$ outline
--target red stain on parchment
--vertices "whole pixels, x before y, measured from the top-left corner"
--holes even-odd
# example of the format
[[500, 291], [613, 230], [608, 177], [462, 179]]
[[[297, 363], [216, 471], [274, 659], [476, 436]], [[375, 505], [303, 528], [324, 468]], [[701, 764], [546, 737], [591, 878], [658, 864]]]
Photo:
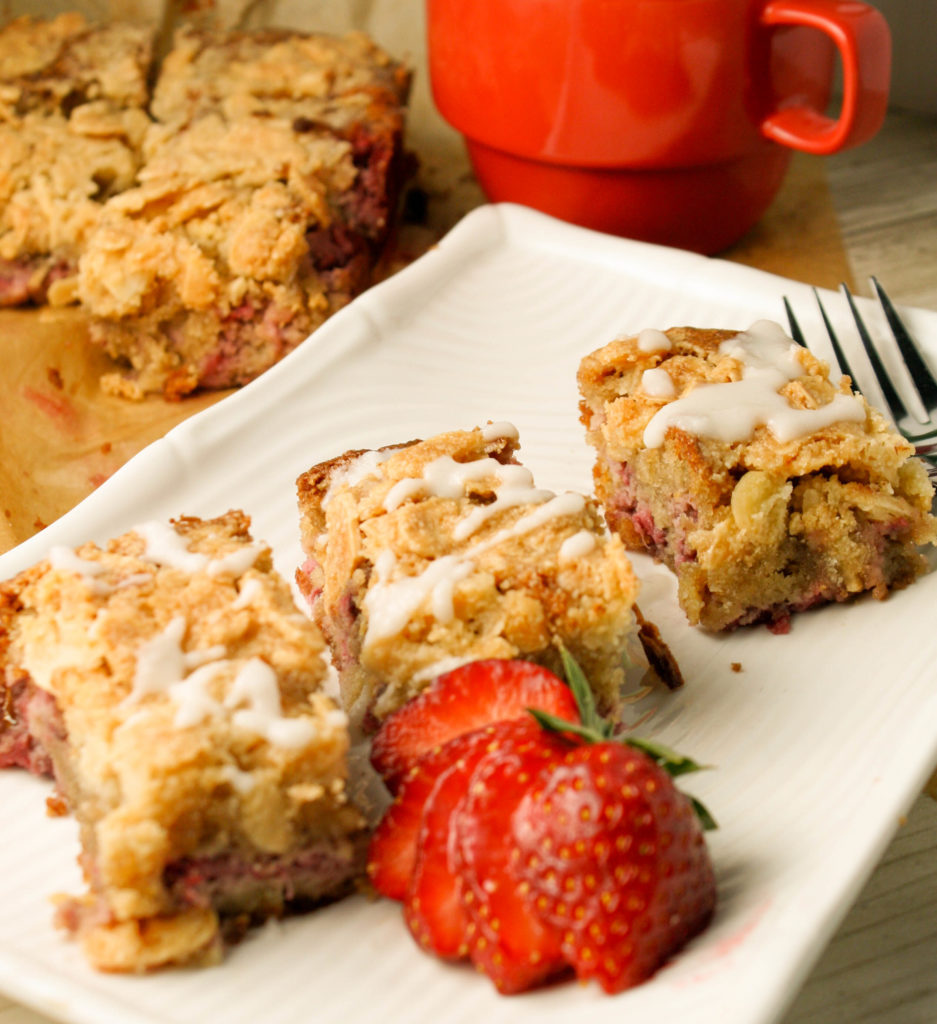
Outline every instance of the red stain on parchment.
[[68, 399], [62, 396], [46, 394], [27, 386], [21, 389], [22, 396], [51, 421], [64, 433], [73, 433], [77, 430], [78, 422], [77, 413]]

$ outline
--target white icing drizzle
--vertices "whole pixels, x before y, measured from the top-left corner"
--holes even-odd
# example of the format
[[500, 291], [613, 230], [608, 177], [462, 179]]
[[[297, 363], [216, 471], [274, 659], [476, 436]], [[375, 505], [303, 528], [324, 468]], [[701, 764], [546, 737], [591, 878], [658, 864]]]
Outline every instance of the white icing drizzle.
[[177, 706], [173, 724], [178, 728], [185, 728], [199, 724], [206, 718], [214, 716], [221, 711], [221, 707], [208, 691], [207, 687], [224, 669], [225, 665], [224, 661], [212, 661], [195, 668], [183, 679], [170, 684], [167, 688], [167, 692]]
[[151, 582], [153, 577], [149, 573], [143, 572], [131, 574], [116, 583], [112, 589], [119, 590], [131, 586], [140, 585]]
[[480, 553], [508, 539], [521, 536], [537, 528], [555, 517], [572, 516], [582, 511], [585, 506], [585, 496], [574, 492], [567, 492], [560, 495], [555, 495], [524, 516], [511, 526], [501, 530], [486, 540], [476, 545], [468, 552], [469, 556]]
[[170, 524], [159, 521], [149, 521], [135, 526], [134, 532], [143, 538], [145, 547], [142, 558], [146, 561], [192, 573], [204, 570], [209, 562], [207, 555], [189, 551], [183, 537], [174, 530]]
[[462, 463], [456, 461], [450, 456], [440, 456], [425, 465], [420, 478], [405, 478], [392, 485], [384, 499], [383, 506], [390, 513], [411, 497], [418, 495], [455, 499], [462, 497], [467, 484], [496, 474], [503, 465], [493, 458], [482, 458]]
[[374, 569], [376, 579], [363, 600], [369, 616], [364, 646], [378, 639], [398, 634], [427, 597], [431, 598], [433, 614], [437, 621], [452, 621], [452, 596], [455, 585], [473, 571], [475, 558], [497, 545], [536, 529], [552, 518], [578, 514], [585, 507], [585, 498], [579, 494], [569, 492], [561, 495], [553, 495], [508, 527], [503, 528], [459, 555], [449, 554], [433, 560], [422, 573], [397, 580], [389, 580], [397, 561], [391, 551], [383, 551], [376, 562]]
[[586, 555], [596, 548], [596, 536], [588, 530], [581, 530], [566, 539], [562, 544], [559, 551], [559, 562], [573, 561]]
[[[431, 615], [438, 622], [445, 625], [454, 618], [454, 593], [457, 585], [474, 571], [474, 560], [495, 545], [534, 530], [553, 517], [579, 514], [585, 505], [585, 497], [574, 492], [558, 496], [551, 491], [536, 488], [530, 471], [524, 467], [484, 457], [461, 463], [446, 454], [427, 462], [419, 478], [404, 478], [391, 486], [384, 498], [383, 508], [390, 513], [415, 495], [457, 500], [465, 496], [469, 484], [477, 480], [493, 479], [494, 500], [486, 504], [476, 504], [453, 526], [453, 541], [464, 541], [478, 531], [491, 517], [510, 508], [527, 505], [537, 506], [510, 526], [500, 530], [461, 553], [443, 555], [431, 561], [422, 572], [393, 579], [397, 564], [396, 556], [389, 550], [382, 551], [375, 560], [372, 583], [363, 601], [369, 618], [363, 646], [376, 640], [400, 634], [420, 606], [428, 601]], [[485, 438], [516, 437], [517, 431], [511, 424], [499, 423], [482, 428]]]
[[184, 664], [187, 669], [193, 669], [198, 668], [210, 662], [215, 662], [224, 659], [227, 653], [225, 646], [219, 644], [207, 648], [191, 650], [183, 653]]
[[383, 505], [386, 511], [392, 511], [407, 500], [421, 493], [424, 489], [425, 485], [422, 480], [413, 478], [405, 478], [392, 485], [384, 498]]
[[662, 331], [655, 329], [643, 329], [637, 336], [637, 346], [640, 351], [646, 353], [651, 353], [671, 350], [671, 342], [667, 335]]
[[[409, 499], [421, 494], [433, 498], [461, 498], [465, 493], [465, 485], [473, 480], [482, 480], [488, 476], [494, 476], [503, 487], [513, 488], [515, 494], [511, 498], [506, 492], [499, 496], [499, 487], [495, 488], [497, 497], [503, 497], [503, 503], [499, 508], [547, 500], [553, 493], [534, 489], [534, 476], [525, 467], [502, 463], [495, 459], [474, 459], [469, 462], [457, 462], [452, 456], [442, 455], [425, 465], [421, 476], [397, 480], [384, 497], [384, 508], [390, 513]], [[512, 423], [489, 423], [480, 429], [484, 440], [491, 441], [503, 438], [517, 439], [517, 427]], [[472, 534], [484, 520], [498, 509], [487, 512], [480, 508], [474, 510], [477, 515], [456, 540], [463, 540]]]
[[205, 685], [222, 668], [226, 650], [223, 644], [187, 652], [181, 648], [187, 627], [185, 617], [175, 616], [164, 630], [145, 642], [138, 651], [131, 692], [122, 703], [125, 708], [139, 704], [146, 696], [168, 693], [177, 705], [176, 724], [181, 727], [199, 722], [209, 713], [217, 709], [216, 703], [208, 697]]
[[102, 562], [81, 558], [73, 549], [60, 545], [55, 545], [48, 551], [48, 559], [52, 570], [72, 572], [77, 574], [85, 585], [94, 593], [105, 596], [113, 591], [114, 587], [98, 577], [107, 571], [107, 566]]
[[251, 605], [254, 601], [263, 591], [263, 585], [257, 577], [252, 577], [243, 581], [238, 594], [231, 606], [232, 610], [239, 610]]
[[449, 656], [436, 661], [412, 674], [412, 679], [416, 682], [422, 682], [434, 679], [438, 676], [458, 668], [475, 659], [471, 656], [463, 657]]
[[235, 726], [261, 736], [273, 745], [294, 749], [305, 746], [314, 738], [315, 730], [312, 722], [307, 718], [289, 718], [283, 716], [278, 683], [275, 671], [260, 658], [252, 658], [241, 667], [232, 684], [225, 700], [225, 706], [234, 710], [232, 719]]
[[472, 563], [455, 555], [446, 555], [433, 560], [423, 572], [414, 576], [407, 576], [395, 581], [389, 580], [396, 566], [396, 559], [391, 551], [384, 551], [375, 565], [376, 582], [365, 596], [365, 605], [369, 613], [366, 643], [376, 638], [396, 635], [404, 628], [414, 612], [426, 599], [430, 598], [433, 617], [442, 624], [450, 622], [454, 616], [453, 597], [455, 585], [470, 574], [473, 568]]
[[48, 551], [48, 557], [51, 567], [56, 570], [71, 571], [85, 577], [95, 577], [106, 571], [106, 566], [101, 562], [81, 558], [73, 549], [60, 545], [55, 545]]
[[450, 567], [447, 566], [446, 571], [437, 577], [432, 590], [432, 609], [434, 618], [441, 623], [451, 622], [454, 617], [454, 590], [458, 582], [470, 575], [472, 568], [472, 563], [458, 562]]
[[255, 563], [263, 548], [256, 544], [243, 545], [217, 558], [210, 558], [202, 553], [190, 551], [183, 536], [176, 532], [170, 524], [162, 521], [150, 521], [135, 526], [134, 530], [146, 543], [141, 557], [145, 561], [191, 573], [205, 571], [211, 576], [226, 575], [239, 576]]
[[701, 384], [684, 396], [662, 407], [646, 425], [643, 442], [650, 448], [662, 446], [667, 428], [674, 426], [688, 433], [729, 443], [750, 439], [758, 426], [764, 426], [781, 443], [809, 434], [840, 421], [861, 422], [865, 417], [864, 405], [858, 396], [837, 393], [830, 402], [815, 410], [794, 408], [778, 391], [788, 382], [802, 375], [804, 371], [798, 356], [799, 348], [778, 325], [767, 321], [759, 321], [748, 330], [722, 343], [719, 352], [743, 363], [742, 380], [732, 382]]
[[171, 685], [185, 676], [185, 656], [181, 645], [187, 626], [185, 617], [177, 616], [171, 620], [164, 630], [145, 642], [138, 651], [131, 692], [122, 703], [126, 708], [138, 704], [147, 696], [166, 692]]
[[454, 527], [453, 538], [458, 541], [466, 539], [476, 532], [490, 517], [506, 509], [523, 505], [541, 503], [553, 497], [553, 492], [535, 488], [533, 484], [533, 476], [527, 468], [517, 465], [499, 465], [496, 473], [500, 486], [495, 487], [495, 500], [489, 504], [477, 506]]
[[645, 393], [653, 397], [670, 398], [676, 394], [673, 380], [665, 369], [657, 367], [645, 370], [642, 375], [641, 386]]
[[719, 344], [719, 355], [728, 355], [744, 364], [743, 379], [747, 371], [774, 370], [785, 375], [787, 381], [802, 375], [804, 370], [798, 354], [802, 350], [785, 332], [780, 325], [772, 321], [760, 320], [752, 324], [747, 330], [725, 340]]
[[177, 616], [160, 632], [143, 644], [138, 652], [131, 692], [121, 704], [126, 709], [134, 708], [148, 696], [166, 694], [175, 705], [174, 725], [178, 728], [192, 727], [210, 717], [231, 711], [234, 725], [261, 736], [274, 745], [296, 748], [308, 744], [314, 736], [314, 724], [308, 719], [283, 717], [278, 683], [275, 671], [259, 658], [252, 658], [239, 669], [222, 704], [211, 695], [208, 685], [230, 666], [225, 647], [221, 645], [185, 652], [181, 646], [188, 626], [184, 617]]
[[487, 505], [478, 505], [457, 523], [453, 531], [453, 538], [458, 541], [466, 539], [474, 533], [492, 516], [508, 508], [526, 504], [537, 504], [553, 498], [553, 492], [534, 488], [532, 472], [522, 466], [502, 463], [492, 458], [483, 458], [459, 463], [450, 456], [442, 456], [427, 463], [420, 478], [406, 478], [393, 485], [384, 498], [384, 507], [389, 513], [411, 497], [418, 495], [443, 498], [458, 499], [464, 495], [467, 483], [491, 477], [497, 481], [494, 487], [495, 500]]
[[71, 548], [56, 545], [49, 549], [48, 558], [52, 570], [73, 572], [79, 575], [83, 582], [95, 595], [106, 596], [129, 587], [150, 582], [152, 577], [147, 572], [133, 573], [111, 584], [99, 577], [108, 570], [108, 566], [103, 562], [80, 558]]
[[262, 550], [261, 546], [254, 544], [246, 544], [218, 558], [210, 560], [207, 567], [207, 571], [210, 576], [229, 575], [239, 577], [254, 565]]
[[326, 508], [331, 501], [337, 489], [344, 485], [352, 487], [376, 472], [378, 467], [395, 453], [393, 449], [373, 450], [366, 451], [330, 476], [329, 486], [322, 500], [322, 509]]
[[255, 777], [248, 771], [246, 771], [233, 764], [226, 764], [220, 767], [220, 774], [223, 779], [231, 784], [232, 788], [240, 795], [245, 795], [253, 789], [256, 783]]
[[507, 421], [491, 422], [480, 428], [484, 441], [492, 441], [504, 439], [517, 441], [519, 434], [515, 425]]

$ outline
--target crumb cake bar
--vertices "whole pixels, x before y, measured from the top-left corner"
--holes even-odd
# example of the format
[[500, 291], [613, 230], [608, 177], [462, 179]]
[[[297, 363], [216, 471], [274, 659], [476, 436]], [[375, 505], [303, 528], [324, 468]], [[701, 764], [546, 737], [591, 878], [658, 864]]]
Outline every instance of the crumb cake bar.
[[409, 94], [410, 72], [362, 33], [354, 32], [341, 37], [264, 28], [255, 32], [233, 31], [219, 36], [190, 26], [177, 32], [172, 49], [163, 61], [151, 104], [152, 115], [164, 125], [186, 123], [210, 113], [222, 113], [227, 120], [276, 117], [289, 122], [294, 130], [348, 145], [356, 172], [352, 186], [336, 192], [333, 197], [340, 221], [369, 240], [382, 238], [391, 220], [400, 171], [403, 108]]
[[594, 467], [595, 490], [609, 525], [631, 549], [648, 551], [676, 573], [679, 601], [690, 622], [714, 631], [763, 622], [776, 631], [787, 631], [791, 613], [868, 591], [880, 598], [912, 581], [927, 567], [919, 546], [936, 542], [937, 524], [930, 512], [933, 493], [924, 469], [911, 448], [851, 386], [848, 378], [831, 382], [827, 365], [791, 341], [777, 324], [761, 322], [744, 332], [693, 329], [649, 330], [613, 342], [583, 358], [579, 371], [582, 420], [597, 455]]
[[210, 34], [191, 28], [180, 31], [161, 68], [150, 107], [157, 121], [146, 137], [137, 185], [111, 200], [80, 261], [79, 296], [92, 315], [91, 338], [130, 370], [105, 380], [108, 390], [134, 397], [159, 390], [172, 399], [202, 387], [219, 388], [242, 385], [273, 364], [367, 285], [392, 220], [403, 172], [402, 142], [409, 77], [405, 69], [363, 36], [333, 37], [275, 31]]
[[234, 511], [211, 521], [191, 518], [145, 523], [103, 547], [53, 548], [41, 563], [0, 586], [0, 764], [52, 774], [80, 828], [82, 868], [90, 890], [85, 897], [62, 900], [58, 921], [78, 936], [91, 963], [106, 971], [139, 971], [170, 964], [208, 962], [218, 958], [222, 942], [255, 920], [343, 895], [359, 871], [366, 838], [363, 819], [346, 795], [347, 717], [321, 689], [326, 672], [322, 634], [294, 605], [288, 585], [273, 569], [269, 548], [252, 540], [246, 515]]
[[33, 302], [73, 302], [78, 258], [108, 198], [133, 184], [140, 161], [140, 148], [150, 120], [145, 110], [148, 97], [147, 77], [152, 59], [153, 33], [146, 27], [129, 23], [89, 25], [79, 13], [66, 13], [52, 19], [17, 18], [0, 30], [0, 305], [10, 306]]
[[354, 723], [366, 732], [424, 688], [437, 675], [460, 664], [482, 658], [527, 658], [562, 672], [558, 646], [564, 645], [584, 668], [603, 712], [620, 715], [625, 693], [645, 676], [649, 662], [668, 685], [680, 685], [679, 671], [653, 627], [642, 620], [635, 604], [637, 582], [620, 539], [608, 536], [594, 503], [578, 493], [557, 494], [535, 487], [531, 473], [516, 461], [517, 433], [509, 423], [492, 425], [371, 451], [354, 451], [311, 468], [297, 480], [304, 560], [296, 579], [329, 643], [345, 703]]

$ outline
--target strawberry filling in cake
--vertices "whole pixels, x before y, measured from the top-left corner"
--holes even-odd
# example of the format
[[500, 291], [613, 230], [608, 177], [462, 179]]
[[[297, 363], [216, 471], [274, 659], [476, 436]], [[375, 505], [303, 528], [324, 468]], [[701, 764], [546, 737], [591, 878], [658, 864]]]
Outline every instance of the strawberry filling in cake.
[[19, 675], [8, 680], [2, 690], [3, 705], [0, 711], [0, 768], [19, 767], [37, 775], [51, 777], [53, 773], [53, 761], [39, 737], [44, 734], [62, 736], [64, 726], [54, 698], [44, 690], [36, 686], [27, 675]]
[[77, 263], [61, 259], [52, 259], [44, 257], [32, 257], [19, 260], [0, 260], [0, 306], [6, 307], [23, 305], [29, 303], [44, 304], [57, 281], [63, 281], [73, 277], [77, 271]]

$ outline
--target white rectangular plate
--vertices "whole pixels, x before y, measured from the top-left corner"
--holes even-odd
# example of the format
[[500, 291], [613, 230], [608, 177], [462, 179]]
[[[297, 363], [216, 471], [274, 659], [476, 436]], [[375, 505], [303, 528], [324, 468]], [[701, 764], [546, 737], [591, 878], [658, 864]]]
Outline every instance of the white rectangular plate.
[[[638, 556], [644, 614], [657, 623], [681, 662], [688, 683], [654, 719], [654, 734], [715, 768], [690, 780], [722, 825], [710, 840], [721, 892], [717, 917], [708, 932], [646, 985], [614, 998], [575, 983], [507, 999], [468, 967], [443, 965], [416, 950], [396, 904], [353, 898], [316, 914], [263, 928], [230, 953], [222, 967], [113, 978], [91, 972], [74, 946], [52, 928], [51, 893], [80, 891], [74, 823], [44, 815], [46, 784], [17, 771], [0, 774], [3, 838], [0, 853], [0, 989], [61, 1020], [96, 1024], [299, 1024], [344, 1024], [376, 1020], [389, 1024], [488, 1024], [561, 1021], [690, 1020], [697, 1024], [768, 1024], [781, 1014], [882, 852], [937, 757], [937, 633], [930, 621], [937, 599], [937, 573], [882, 603], [871, 600], [802, 614], [784, 637], [760, 628], [714, 638], [686, 626], [668, 572]], [[543, 487], [589, 491], [591, 460], [578, 419], [575, 373], [581, 356], [624, 332], [677, 325], [747, 329], [756, 319], [782, 319], [781, 295], [790, 295], [808, 333], [821, 336], [808, 287], [729, 263], [585, 232], [515, 206], [490, 206], [472, 213], [435, 250], [337, 315], [298, 350], [248, 388], [184, 423], [139, 455], [70, 514], [0, 559], [0, 579], [34, 562], [53, 544], [105, 539], [145, 519], [245, 508], [253, 518], [254, 534], [272, 544], [279, 569], [290, 579], [300, 559], [294, 481], [311, 464], [351, 448], [369, 447], [508, 419], [519, 427], [523, 458]], [[910, 310], [910, 325], [937, 347], [937, 315]]]

